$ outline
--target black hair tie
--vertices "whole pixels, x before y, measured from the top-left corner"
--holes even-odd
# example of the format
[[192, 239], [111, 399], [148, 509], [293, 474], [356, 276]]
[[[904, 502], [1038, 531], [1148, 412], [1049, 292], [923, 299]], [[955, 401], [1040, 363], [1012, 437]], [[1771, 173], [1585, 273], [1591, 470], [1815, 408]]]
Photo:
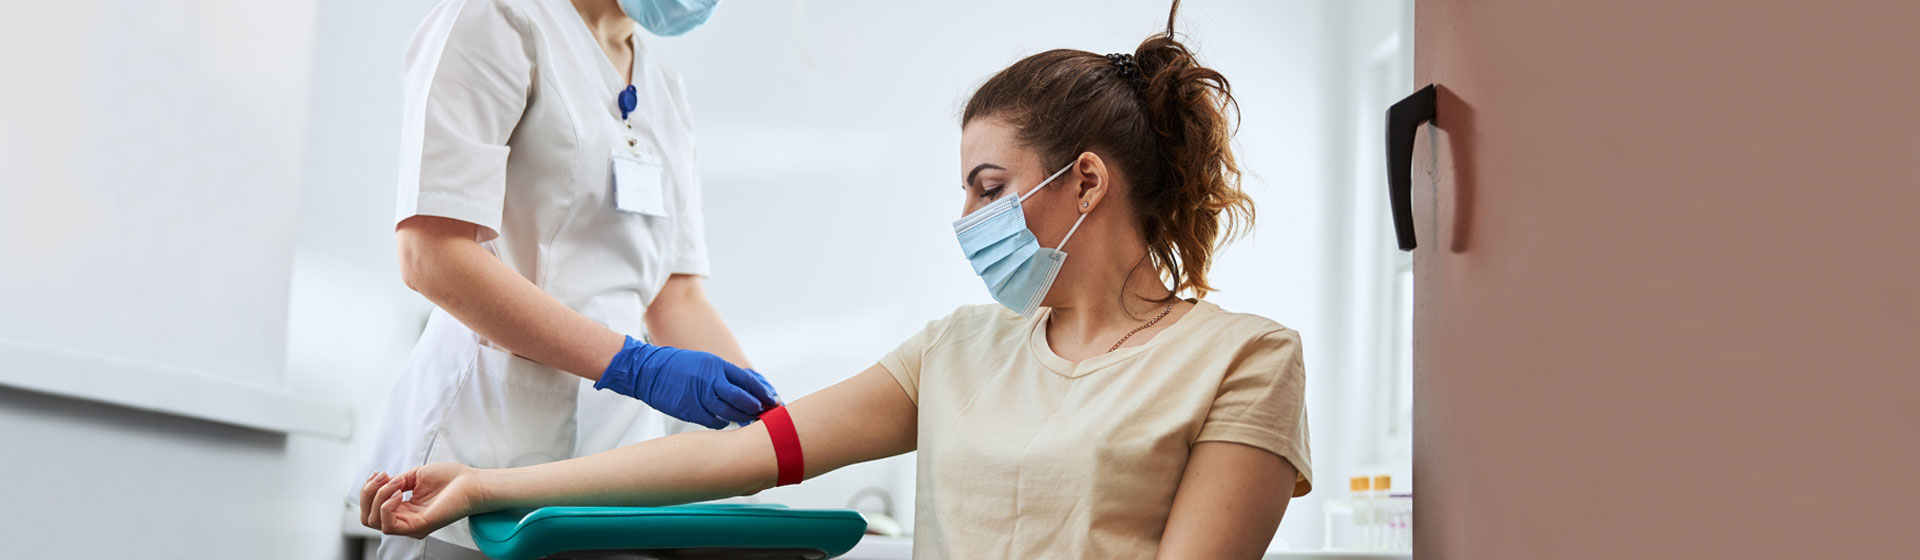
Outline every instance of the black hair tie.
[[1131, 54], [1123, 53], [1112, 53], [1104, 55], [1106, 59], [1118, 69], [1118, 75], [1137, 90], [1144, 91], [1147, 85], [1145, 76]]

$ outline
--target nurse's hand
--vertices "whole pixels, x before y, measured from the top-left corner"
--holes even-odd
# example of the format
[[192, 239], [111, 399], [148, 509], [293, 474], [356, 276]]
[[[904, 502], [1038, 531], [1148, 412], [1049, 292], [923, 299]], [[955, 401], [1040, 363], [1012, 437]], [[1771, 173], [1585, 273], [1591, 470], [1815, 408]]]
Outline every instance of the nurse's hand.
[[434, 463], [415, 468], [397, 477], [389, 477], [384, 473], [377, 473], [362, 487], [361, 512], [364, 525], [388, 534], [422, 538], [436, 530], [474, 513], [476, 488], [475, 477], [476, 469], [455, 463]]
[[594, 387], [634, 397], [673, 417], [714, 429], [722, 428], [731, 423], [750, 423], [761, 413], [781, 404], [778, 396], [764, 378], [755, 372], [741, 368], [713, 354], [697, 351], [646, 344], [628, 337], [622, 350], [617, 353]]

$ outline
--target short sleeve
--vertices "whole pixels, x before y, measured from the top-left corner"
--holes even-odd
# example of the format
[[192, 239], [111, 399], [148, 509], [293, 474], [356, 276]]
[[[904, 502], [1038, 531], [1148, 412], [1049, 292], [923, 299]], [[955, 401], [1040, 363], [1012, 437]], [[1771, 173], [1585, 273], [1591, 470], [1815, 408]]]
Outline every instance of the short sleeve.
[[[702, 185], [696, 167], [697, 149], [690, 145], [685, 164], [690, 170], [683, 175], [689, 179], [688, 184], [681, 190], [677, 206], [671, 213], [676, 218], [671, 260], [669, 266], [670, 273], [706, 276], [710, 274], [702, 201]], [[684, 89], [678, 76], [674, 74], [670, 79], [677, 100], [676, 107], [682, 114], [682, 118], [690, 121], [692, 112], [684, 94]]]
[[1292, 496], [1303, 496], [1311, 490], [1311, 464], [1304, 390], [1304, 371], [1299, 334], [1288, 328], [1265, 334], [1250, 342], [1243, 355], [1226, 374], [1195, 442], [1214, 441], [1240, 443], [1269, 451], [1288, 461], [1298, 471]]
[[416, 32], [406, 62], [405, 101], [396, 223], [420, 215], [446, 217], [482, 226], [481, 241], [496, 238], [502, 222], [510, 138], [526, 107], [534, 81], [531, 23], [522, 14], [495, 0], [452, 0], [439, 4]]
[[908, 339], [882, 358], [880, 365], [889, 371], [901, 385], [913, 402], [918, 405], [918, 391], [921, 371], [926, 355], [936, 344], [954, 320], [956, 313], [943, 318], [929, 322], [926, 327]]
[[704, 230], [704, 215], [702, 211], [700, 182], [696, 175], [681, 197], [681, 203], [674, 210], [677, 219], [675, 223], [673, 254], [669, 269], [671, 274], [685, 274], [705, 277], [711, 273]]

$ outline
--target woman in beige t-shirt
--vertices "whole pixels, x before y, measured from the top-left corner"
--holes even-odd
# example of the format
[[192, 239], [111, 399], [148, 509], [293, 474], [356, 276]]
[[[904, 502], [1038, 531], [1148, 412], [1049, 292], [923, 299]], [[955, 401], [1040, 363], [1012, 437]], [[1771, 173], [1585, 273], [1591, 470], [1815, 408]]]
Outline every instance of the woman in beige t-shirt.
[[[1291, 497], [1309, 492], [1310, 468], [1299, 334], [1270, 320], [1175, 295], [1205, 296], [1212, 250], [1252, 221], [1252, 203], [1238, 187], [1239, 173], [1229, 146], [1231, 96], [1224, 76], [1202, 67], [1169, 31], [1149, 38], [1131, 55], [1056, 49], [1023, 59], [988, 80], [969, 100], [962, 121], [963, 217], [954, 225], [963, 250], [1000, 304], [967, 306], [930, 324], [866, 371], [787, 406], [804, 451], [804, 475], [814, 476], [854, 463], [919, 450], [914, 555], [923, 558], [1258, 558], [1275, 531]], [[418, 536], [473, 512], [547, 505], [666, 505], [750, 494], [775, 485], [777, 466], [764, 423], [737, 430], [681, 434], [557, 463], [515, 469], [483, 470], [452, 464], [431, 464], [363, 491], [363, 509], [379, 508], [382, 531]]]

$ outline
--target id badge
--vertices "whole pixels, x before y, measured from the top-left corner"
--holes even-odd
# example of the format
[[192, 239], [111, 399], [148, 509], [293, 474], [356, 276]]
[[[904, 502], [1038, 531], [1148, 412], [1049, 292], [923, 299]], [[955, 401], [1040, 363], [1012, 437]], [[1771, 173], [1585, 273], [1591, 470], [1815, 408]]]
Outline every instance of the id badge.
[[627, 150], [615, 149], [612, 155], [613, 176], [616, 206], [619, 210], [659, 217], [668, 217], [664, 196], [665, 170], [658, 157], [636, 154]]

